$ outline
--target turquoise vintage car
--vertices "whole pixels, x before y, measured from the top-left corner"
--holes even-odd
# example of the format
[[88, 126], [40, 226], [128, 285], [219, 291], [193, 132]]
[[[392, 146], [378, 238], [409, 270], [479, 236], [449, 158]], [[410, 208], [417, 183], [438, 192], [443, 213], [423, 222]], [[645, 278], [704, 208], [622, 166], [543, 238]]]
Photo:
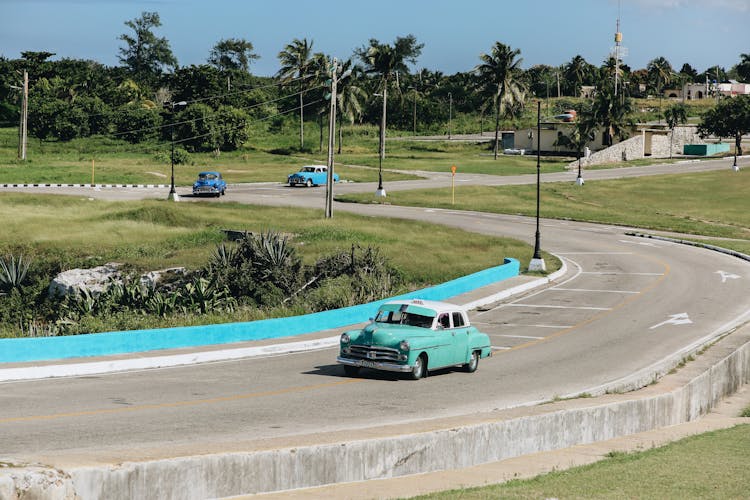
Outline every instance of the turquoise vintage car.
[[347, 331], [341, 335], [338, 363], [342, 364], [347, 375], [356, 376], [361, 368], [407, 373], [415, 380], [425, 377], [430, 370], [460, 365], [467, 373], [476, 371], [480, 358], [491, 356], [490, 337], [471, 326], [466, 311], [460, 306], [444, 302], [411, 299], [387, 302], [380, 307], [374, 319], [361, 330]]

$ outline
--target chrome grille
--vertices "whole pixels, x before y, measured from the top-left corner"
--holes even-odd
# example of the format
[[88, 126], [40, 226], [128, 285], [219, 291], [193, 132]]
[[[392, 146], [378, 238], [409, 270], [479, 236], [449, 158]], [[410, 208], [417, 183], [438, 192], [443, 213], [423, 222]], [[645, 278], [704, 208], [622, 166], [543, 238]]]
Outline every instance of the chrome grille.
[[396, 362], [404, 360], [397, 349], [375, 346], [355, 345], [351, 345], [349, 355], [359, 358], [372, 360], [385, 361], [392, 361]]

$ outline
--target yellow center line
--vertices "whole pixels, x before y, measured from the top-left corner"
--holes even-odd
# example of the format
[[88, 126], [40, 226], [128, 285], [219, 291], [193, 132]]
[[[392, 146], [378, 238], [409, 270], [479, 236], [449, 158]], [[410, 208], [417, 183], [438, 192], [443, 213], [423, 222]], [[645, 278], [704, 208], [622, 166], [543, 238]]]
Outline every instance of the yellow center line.
[[140, 405], [118, 408], [91, 410], [43, 415], [35, 415], [0, 419], [0, 424], [5, 423], [50, 420], [73, 417], [101, 415], [169, 408], [194, 406], [235, 401], [293, 393], [322, 389], [348, 384], [362, 382], [362, 379], [351, 379], [347, 380], [275, 390], [226, 396], [190, 401], [179, 401], [170, 403], [150, 404]]

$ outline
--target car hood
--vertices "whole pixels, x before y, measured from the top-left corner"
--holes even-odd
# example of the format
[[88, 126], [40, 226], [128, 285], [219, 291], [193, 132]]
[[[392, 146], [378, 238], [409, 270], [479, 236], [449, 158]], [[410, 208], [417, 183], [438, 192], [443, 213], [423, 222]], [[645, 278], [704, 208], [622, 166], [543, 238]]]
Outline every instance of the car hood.
[[214, 185], [218, 184], [218, 180], [199, 180], [195, 181], [194, 186], [201, 186]]

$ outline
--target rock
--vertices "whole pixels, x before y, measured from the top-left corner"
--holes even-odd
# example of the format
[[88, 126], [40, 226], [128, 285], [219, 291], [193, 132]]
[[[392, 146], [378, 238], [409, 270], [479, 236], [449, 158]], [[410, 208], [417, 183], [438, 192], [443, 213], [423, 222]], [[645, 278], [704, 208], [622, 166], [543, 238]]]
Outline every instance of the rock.
[[185, 267], [176, 267], [174, 268], [170, 268], [148, 272], [140, 276], [139, 281], [142, 286], [150, 288], [154, 288], [158, 285], [168, 284], [173, 282], [182, 280], [187, 272]]
[[48, 295], [53, 296], [58, 295], [63, 297], [68, 295], [77, 294], [82, 290], [86, 290], [93, 295], [97, 295], [108, 289], [113, 284], [122, 282], [121, 275], [119, 269], [122, 264], [116, 263], [109, 263], [94, 268], [86, 269], [73, 269], [59, 273], [52, 281], [48, 288]]

